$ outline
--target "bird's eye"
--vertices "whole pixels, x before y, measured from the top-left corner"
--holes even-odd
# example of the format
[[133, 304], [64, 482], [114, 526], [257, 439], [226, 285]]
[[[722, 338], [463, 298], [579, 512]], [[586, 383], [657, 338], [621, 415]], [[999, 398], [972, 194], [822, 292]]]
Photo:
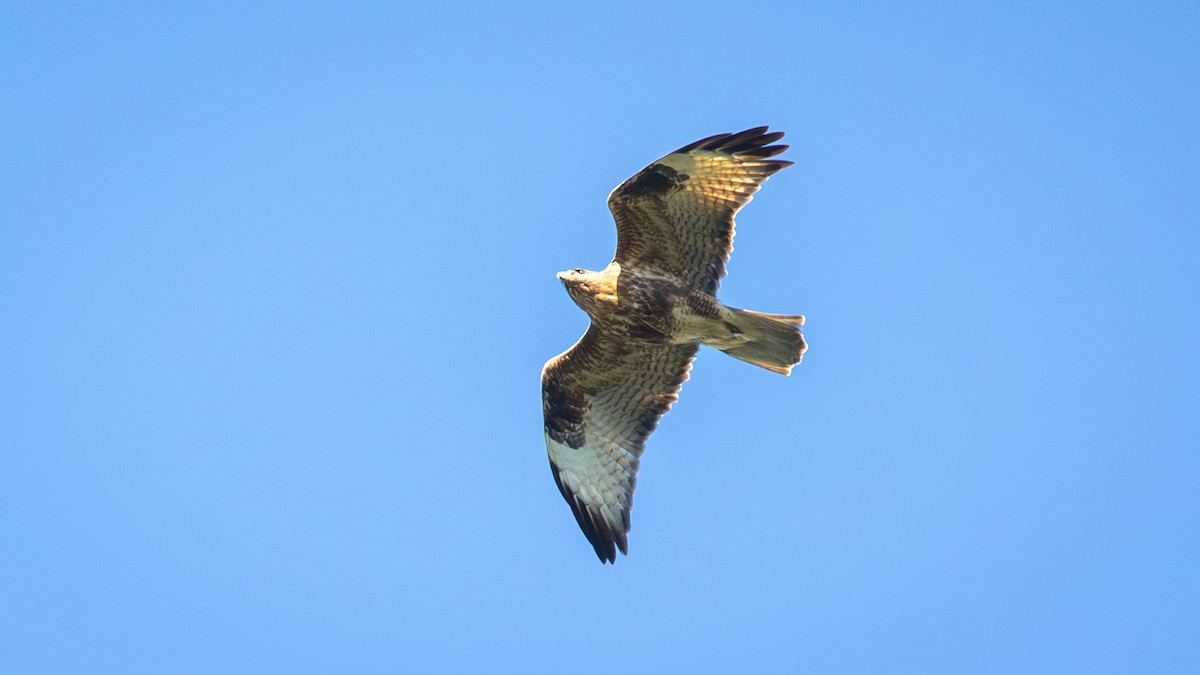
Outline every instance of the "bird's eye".
[[582, 268], [574, 268], [571, 273], [578, 274], [583, 274], [585, 270]]

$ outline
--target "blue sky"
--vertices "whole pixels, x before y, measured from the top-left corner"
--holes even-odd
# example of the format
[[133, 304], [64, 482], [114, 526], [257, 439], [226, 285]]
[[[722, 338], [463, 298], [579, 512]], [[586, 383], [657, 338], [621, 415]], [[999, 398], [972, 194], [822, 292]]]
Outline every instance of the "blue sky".
[[[1177, 673], [1200, 671], [1200, 434], [1196, 430], [1200, 196], [1200, 16], [1191, 3], [698, 4], [288, 5], [6, 5], [0, 15], [0, 458], [0, 662], [7, 673], [450, 672]], [[600, 566], [554, 486], [544, 454], [538, 375], [544, 361], [572, 344], [587, 324], [553, 274], [608, 263], [616, 236], [604, 202], [609, 189], [659, 155], [701, 137], [765, 124], [787, 132], [793, 166], [774, 177], [744, 212], [722, 299], [732, 305], [808, 316], [809, 354], [789, 379], [706, 350], [643, 458], [628, 556]]]

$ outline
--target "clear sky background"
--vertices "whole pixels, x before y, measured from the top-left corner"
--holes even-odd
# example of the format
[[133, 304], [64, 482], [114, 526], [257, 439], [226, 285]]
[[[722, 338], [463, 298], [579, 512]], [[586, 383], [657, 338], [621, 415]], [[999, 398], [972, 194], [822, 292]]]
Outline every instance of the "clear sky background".
[[[1200, 324], [1200, 11], [1194, 3], [605, 3], [407, 5], [6, 3], [0, 13], [0, 671], [16, 673], [457, 672], [1200, 673], [1200, 435], [1197, 431]], [[571, 267], [602, 268], [616, 241], [604, 200], [612, 187], [656, 157], [701, 137], [763, 124], [786, 131], [794, 166], [776, 175], [739, 218], [739, 239], [720, 297], [731, 305], [808, 316], [809, 353], [790, 379], [703, 350], [680, 401], [647, 444], [627, 556], [601, 566], [554, 486], [544, 453], [538, 376], [543, 363], [576, 341], [588, 322], [553, 275]]]

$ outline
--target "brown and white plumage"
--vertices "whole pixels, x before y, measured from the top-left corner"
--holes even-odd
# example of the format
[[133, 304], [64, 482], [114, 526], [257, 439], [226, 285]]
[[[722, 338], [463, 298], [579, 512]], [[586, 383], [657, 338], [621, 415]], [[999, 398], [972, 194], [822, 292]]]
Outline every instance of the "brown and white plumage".
[[577, 344], [545, 365], [542, 376], [547, 449], [555, 481], [601, 561], [614, 562], [617, 550], [626, 553], [633, 491], [645, 441], [675, 400], [700, 344], [707, 344], [743, 360], [787, 375], [807, 348], [798, 328], [804, 317], [771, 315], [725, 307], [714, 296], [732, 248], [734, 217], [770, 175], [792, 163], [772, 158], [787, 149], [787, 145], [770, 145], [784, 136], [761, 127], [737, 133], [713, 136], [688, 145], [652, 163], [616, 188], [607, 200], [617, 225], [618, 243], [614, 261], [602, 272], [575, 270], [559, 274], [573, 300], [591, 316], [592, 324]]
[[[626, 181], [611, 193], [608, 202], [617, 225], [618, 241], [615, 259], [627, 268], [656, 269], [670, 274], [709, 293], [716, 291], [733, 247], [734, 217], [771, 174], [793, 164], [787, 160], [770, 159], [786, 150], [788, 145], [768, 145], [784, 137], [783, 132], [765, 133], [768, 127], [761, 127], [734, 134], [719, 134], [685, 146], [650, 165]], [[663, 186], [675, 186], [673, 190], [663, 190]]]

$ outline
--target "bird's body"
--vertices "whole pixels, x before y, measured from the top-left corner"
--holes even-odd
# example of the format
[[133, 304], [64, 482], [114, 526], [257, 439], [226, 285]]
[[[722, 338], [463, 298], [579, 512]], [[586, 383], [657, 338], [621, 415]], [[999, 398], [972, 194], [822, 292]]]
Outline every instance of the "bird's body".
[[674, 401], [700, 345], [708, 345], [759, 366], [787, 375], [807, 348], [799, 329], [805, 317], [764, 314], [726, 307], [714, 296], [732, 245], [735, 214], [768, 177], [791, 162], [769, 159], [788, 147], [768, 145], [783, 136], [760, 127], [736, 134], [722, 134], [690, 144], [650, 165], [614, 190], [608, 201], [618, 225], [618, 247], [613, 261], [601, 272], [576, 269], [558, 274], [570, 296], [593, 320], [577, 345], [547, 363], [542, 376], [547, 449], [556, 482], [601, 561], [615, 561], [616, 549], [626, 552], [630, 509], [639, 460], [645, 440]]

